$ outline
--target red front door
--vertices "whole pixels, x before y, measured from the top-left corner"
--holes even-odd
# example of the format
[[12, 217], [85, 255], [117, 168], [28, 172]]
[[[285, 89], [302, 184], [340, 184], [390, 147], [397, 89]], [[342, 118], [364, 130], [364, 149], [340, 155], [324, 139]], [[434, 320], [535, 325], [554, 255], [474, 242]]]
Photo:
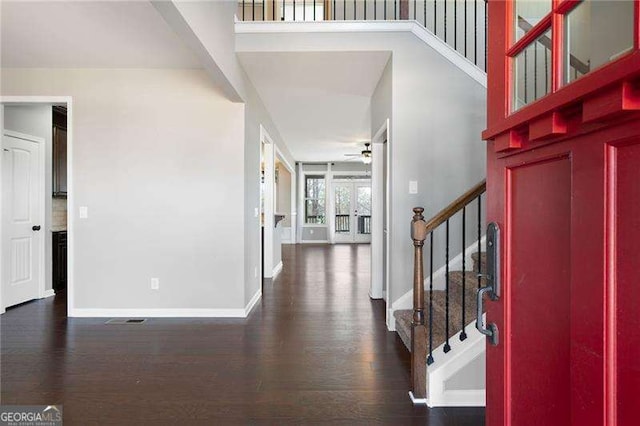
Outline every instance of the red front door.
[[[634, 425], [640, 423], [640, 229], [640, 52], [638, 48], [638, 2], [597, 2], [549, 1], [548, 9], [520, 7], [517, 2], [489, 2], [489, 120], [484, 136], [488, 141], [487, 195], [489, 220], [500, 226], [501, 290], [498, 301], [485, 300], [488, 322], [496, 324], [499, 335], [498, 345], [487, 345], [487, 425]], [[614, 37], [611, 32], [620, 32], [617, 42], [599, 46], [598, 37]], [[611, 19], [626, 12], [631, 17], [628, 29], [622, 19]], [[589, 32], [608, 27], [610, 32], [595, 34]], [[631, 47], [618, 56], [618, 52], [626, 43]], [[607, 10], [598, 8], [607, 3]]]

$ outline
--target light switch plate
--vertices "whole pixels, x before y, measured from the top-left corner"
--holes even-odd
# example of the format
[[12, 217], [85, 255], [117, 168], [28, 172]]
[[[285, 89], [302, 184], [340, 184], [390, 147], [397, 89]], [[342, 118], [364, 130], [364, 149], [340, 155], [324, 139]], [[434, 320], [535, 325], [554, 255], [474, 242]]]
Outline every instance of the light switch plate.
[[418, 182], [416, 181], [409, 181], [409, 194], [417, 194], [418, 192]]
[[84, 219], [88, 218], [88, 207], [86, 206], [80, 206], [79, 209], [79, 217], [80, 219]]

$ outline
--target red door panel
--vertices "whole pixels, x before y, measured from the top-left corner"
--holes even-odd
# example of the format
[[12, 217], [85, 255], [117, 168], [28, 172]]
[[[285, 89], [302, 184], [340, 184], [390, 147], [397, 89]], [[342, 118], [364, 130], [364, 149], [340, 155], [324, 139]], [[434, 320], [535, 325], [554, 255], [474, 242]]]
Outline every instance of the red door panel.
[[640, 332], [640, 271], [640, 137], [635, 140], [613, 148], [613, 159], [614, 201], [614, 221], [615, 267], [613, 279], [609, 281], [615, 293], [615, 329], [612, 344], [616, 351], [614, 380], [618, 383], [615, 387], [617, 403], [617, 425], [637, 424], [640, 413]]
[[571, 160], [567, 155], [507, 169], [507, 182], [511, 215], [507, 219], [510, 223], [511, 269], [510, 288], [510, 337], [511, 422], [515, 425], [542, 425], [553, 419], [559, 424], [570, 424], [571, 388], [570, 361], [571, 353], [571, 278], [570, 274], [571, 236]]

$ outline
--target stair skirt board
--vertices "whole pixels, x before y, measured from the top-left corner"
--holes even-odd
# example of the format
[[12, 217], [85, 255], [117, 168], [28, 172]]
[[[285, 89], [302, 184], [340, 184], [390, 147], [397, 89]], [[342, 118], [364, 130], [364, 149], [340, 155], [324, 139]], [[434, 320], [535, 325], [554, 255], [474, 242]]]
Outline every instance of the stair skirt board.
[[[434, 363], [427, 367], [427, 381], [428, 385], [427, 406], [432, 407], [460, 407], [465, 406], [484, 407], [486, 403], [486, 388], [473, 389], [465, 389], [464, 382], [462, 388], [452, 389], [447, 387], [447, 382], [467, 366], [485, 355], [486, 347], [486, 337], [476, 330], [474, 321], [465, 327], [468, 336], [465, 341], [460, 341], [458, 335], [450, 339], [451, 351], [445, 355], [443, 351], [444, 344], [434, 350]], [[485, 377], [485, 364], [482, 362], [482, 376]]]
[[[389, 331], [396, 331], [395, 320], [393, 314], [396, 310], [409, 309], [413, 309], [413, 289], [411, 289], [392, 303], [389, 318], [389, 322], [388, 327]], [[445, 290], [446, 286], [446, 265], [433, 272], [434, 290]], [[466, 248], [465, 251], [466, 258], [465, 262], [468, 271], [473, 270], [473, 261], [472, 256], [477, 250], [477, 240]], [[453, 272], [462, 270], [462, 253], [460, 253], [449, 261], [449, 271]], [[428, 275], [428, 271], [425, 272], [426, 277], [424, 281], [424, 286], [425, 290], [429, 289], [430, 280]], [[481, 241], [481, 248], [486, 247], [486, 236], [482, 236]]]

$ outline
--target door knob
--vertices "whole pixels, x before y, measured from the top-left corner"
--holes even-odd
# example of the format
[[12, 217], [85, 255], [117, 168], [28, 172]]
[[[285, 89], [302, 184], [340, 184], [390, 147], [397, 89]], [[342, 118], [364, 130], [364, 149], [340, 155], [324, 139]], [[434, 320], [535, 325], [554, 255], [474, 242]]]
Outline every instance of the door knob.
[[34, 231], [38, 231], [42, 228], [41, 227], [40, 225], [36, 225], [32, 227], [32, 230]]

